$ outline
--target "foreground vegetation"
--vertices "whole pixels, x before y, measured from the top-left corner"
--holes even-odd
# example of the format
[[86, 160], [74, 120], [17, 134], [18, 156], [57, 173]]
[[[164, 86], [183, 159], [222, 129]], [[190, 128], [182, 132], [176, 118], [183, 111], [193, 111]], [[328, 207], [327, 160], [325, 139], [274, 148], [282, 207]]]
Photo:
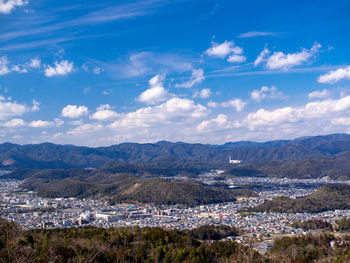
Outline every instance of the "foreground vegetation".
[[207, 227], [193, 232], [189, 231], [185, 232], [155, 228], [140, 228], [136, 227], [124, 228], [114, 228], [106, 229], [93, 227], [44, 230], [21, 231], [15, 224], [0, 220], [0, 262], [116, 262], [269, 262], [269, 260], [252, 249], [232, 241], [217, 241], [210, 243], [199, 240], [199, 236], [208, 237], [215, 232], [214, 236], [231, 234], [234, 229], [222, 229], [216, 230], [212, 227]]
[[237, 235], [237, 231], [234, 227], [222, 226], [205, 226], [195, 229], [183, 231], [154, 228], [125, 227], [105, 229], [94, 227], [54, 229], [22, 230], [14, 223], [10, 223], [0, 218], [0, 262], [100, 262], [208, 262], [213, 262], [272, 263], [283, 262], [287, 263], [330, 262], [350, 262], [350, 236], [335, 237], [331, 234], [323, 233], [316, 235], [309, 234], [304, 236], [284, 237], [276, 240], [270, 250], [265, 256], [250, 248], [234, 241], [219, 241], [220, 239]]

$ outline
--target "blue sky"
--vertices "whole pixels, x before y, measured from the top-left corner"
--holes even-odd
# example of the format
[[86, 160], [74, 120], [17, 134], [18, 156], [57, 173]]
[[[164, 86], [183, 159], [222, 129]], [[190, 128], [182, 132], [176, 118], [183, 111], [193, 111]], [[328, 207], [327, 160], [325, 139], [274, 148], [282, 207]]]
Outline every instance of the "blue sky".
[[153, 142], [163, 140], [220, 144], [230, 141], [248, 140], [262, 141], [341, 132], [350, 133], [350, 3], [346, 1], [197, 1], [175, 0], [116, 1], [16, 0], [0, 0], [0, 141], [24, 144], [46, 142], [94, 146], [109, 145], [124, 142]]

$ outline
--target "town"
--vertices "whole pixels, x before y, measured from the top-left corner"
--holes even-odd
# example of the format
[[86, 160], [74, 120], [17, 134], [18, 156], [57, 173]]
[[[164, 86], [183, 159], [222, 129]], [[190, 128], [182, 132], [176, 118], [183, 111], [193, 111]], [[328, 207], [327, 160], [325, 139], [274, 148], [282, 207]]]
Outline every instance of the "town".
[[[205, 225], [230, 225], [238, 228], [241, 235], [235, 237], [236, 241], [251, 244], [261, 252], [267, 252], [276, 237], [283, 235], [289, 235], [306, 234], [304, 230], [291, 227], [292, 222], [314, 219], [324, 220], [333, 223], [340, 218], [350, 216], [350, 210], [339, 210], [313, 214], [309, 213], [249, 213], [239, 212], [242, 208], [255, 206], [275, 197], [283, 195], [295, 198], [310, 194], [323, 184], [338, 183], [338, 181], [309, 179], [305, 180], [298, 180], [282, 178], [247, 178], [240, 178], [228, 179], [227, 183], [232, 187], [236, 185], [268, 185], [268, 188], [258, 188], [258, 196], [238, 198], [235, 203], [222, 203], [205, 205], [194, 207], [187, 207], [179, 205], [171, 206], [156, 206], [149, 204], [123, 204], [110, 205], [108, 200], [102, 200], [67, 198], [44, 198], [31, 191], [25, 191], [20, 188], [21, 181], [13, 180], [0, 180], [0, 216], [10, 221], [16, 222], [25, 229], [46, 228], [58, 228], [91, 225], [104, 228], [126, 226], [153, 227], [160, 227], [170, 229], [190, 229]], [[200, 176], [202, 183], [210, 183], [220, 172], [216, 171]], [[349, 180], [341, 183], [350, 184]]]

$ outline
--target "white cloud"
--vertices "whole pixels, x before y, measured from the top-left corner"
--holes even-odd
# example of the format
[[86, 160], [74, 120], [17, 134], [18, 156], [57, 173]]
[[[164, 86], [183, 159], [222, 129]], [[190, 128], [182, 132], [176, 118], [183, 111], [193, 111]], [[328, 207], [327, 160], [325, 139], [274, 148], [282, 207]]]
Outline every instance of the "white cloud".
[[1, 125], [2, 126], [12, 128], [17, 127], [21, 127], [26, 125], [27, 124], [23, 121], [25, 120], [19, 119], [13, 119], [11, 120], [6, 122]]
[[322, 75], [318, 78], [318, 82], [321, 83], [328, 83], [333, 84], [339, 81], [339, 80], [346, 79], [350, 80], [350, 66], [349, 66], [345, 68], [340, 68], [334, 71], [331, 71], [326, 74]]
[[193, 100], [177, 98], [173, 98], [169, 100], [158, 106], [141, 108], [134, 112], [127, 113], [122, 115], [120, 119], [111, 124], [111, 127], [114, 128], [147, 127], [152, 126], [158, 127], [158, 125], [165, 124], [176, 123], [180, 122], [184, 123], [188, 120], [192, 121], [193, 119], [202, 118], [208, 114], [207, 108], [199, 104], [195, 104]]
[[75, 121], [70, 121], [69, 124], [76, 126], [80, 126], [84, 124], [83, 120], [73, 120]]
[[11, 13], [12, 10], [16, 7], [18, 7], [23, 6], [28, 4], [28, 1], [24, 0], [0, 0], [0, 13], [7, 14]]
[[212, 93], [210, 89], [208, 88], [204, 89], [201, 89], [203, 90], [197, 91], [195, 92], [192, 97], [194, 98], [199, 97], [203, 99], [208, 98], [210, 97]]
[[243, 33], [238, 36], [240, 38], [249, 38], [263, 36], [269, 36], [278, 34], [274, 32], [270, 32], [254, 31], [248, 31], [250, 32]]
[[210, 100], [207, 104], [208, 107], [212, 108], [216, 108], [220, 105], [218, 103], [211, 101]]
[[350, 126], [350, 118], [348, 117], [339, 117], [341, 118], [332, 119], [332, 124], [336, 125], [345, 126]]
[[240, 47], [235, 45], [233, 41], [226, 41], [220, 44], [219, 44], [215, 42], [212, 42], [212, 46], [204, 52], [209, 56], [222, 58], [226, 58], [228, 55], [233, 54], [229, 57], [228, 61], [231, 62], [240, 62], [245, 61], [245, 57], [243, 55], [242, 57], [243, 51], [244, 50]]
[[289, 107], [279, 108], [271, 111], [263, 109], [258, 110], [257, 112], [251, 113], [244, 119], [242, 123], [251, 127], [266, 126], [270, 126], [279, 125], [285, 122], [291, 123], [305, 120], [322, 118], [327, 119], [331, 119], [337, 114], [342, 114], [350, 109], [350, 96], [346, 96], [337, 100], [327, 99], [329, 100], [317, 101], [308, 103], [303, 107]]
[[55, 124], [54, 122], [45, 121], [41, 120], [36, 120], [31, 122], [27, 125], [30, 127], [37, 128], [44, 128], [52, 126], [56, 125]]
[[16, 116], [20, 116], [24, 114], [25, 113], [34, 111], [32, 109], [32, 108], [24, 104], [20, 104], [16, 102], [4, 101], [0, 101], [0, 120], [2, 120], [10, 118]]
[[325, 89], [321, 91], [314, 91], [308, 94], [308, 98], [310, 99], [317, 98], [325, 98], [329, 96], [329, 91], [326, 89]]
[[170, 95], [166, 89], [163, 86], [164, 75], [157, 75], [153, 77], [149, 80], [149, 82], [150, 88], [140, 94], [138, 98], [138, 101], [142, 102], [149, 105], [164, 101], [168, 99]]
[[89, 134], [101, 131], [103, 131], [104, 127], [102, 124], [98, 123], [92, 123], [90, 124], [84, 124], [73, 129], [69, 131], [68, 130], [68, 134], [74, 135]]
[[94, 65], [92, 62], [88, 62], [84, 64], [81, 67], [84, 71], [89, 73], [91, 72], [90, 68], [93, 67], [92, 72], [93, 74], [98, 75], [104, 70], [99, 66]]
[[228, 62], [233, 63], [241, 63], [246, 61], [246, 57], [242, 55], [237, 55], [236, 54], [229, 56], [229, 58], [227, 60]]
[[240, 99], [236, 98], [225, 102], [218, 103], [211, 101], [207, 103], [208, 107], [215, 108], [222, 107], [227, 108], [231, 108], [229, 107], [235, 108], [237, 112], [238, 112], [242, 111], [245, 107], [246, 106], [246, 102], [245, 102]]
[[243, 110], [246, 104], [245, 102], [240, 99], [232, 99], [232, 100], [225, 102], [221, 103], [222, 108], [223, 107], [227, 107], [225, 108], [231, 107], [235, 108], [237, 112], [239, 112]]
[[61, 127], [64, 123], [64, 121], [58, 118], [55, 118], [54, 120], [56, 128], [57, 127]]
[[197, 84], [199, 84], [205, 79], [204, 74], [204, 73], [203, 69], [193, 69], [192, 71], [192, 75], [189, 81], [185, 82], [181, 84], [176, 84], [175, 87], [182, 88], [190, 88]]
[[228, 123], [228, 119], [226, 115], [224, 114], [219, 114], [217, 117], [210, 120], [203, 121], [196, 127], [197, 131], [201, 132], [210, 130], [215, 129], [221, 129]]
[[101, 105], [97, 108], [95, 113], [92, 114], [91, 119], [102, 121], [112, 120], [115, 119], [121, 115], [118, 113], [112, 110], [111, 111], [112, 107], [108, 104], [104, 105]]
[[35, 58], [36, 59], [31, 59], [30, 62], [24, 63], [26, 64], [10, 65], [10, 64], [6, 56], [2, 56], [1, 58], [0, 56], [0, 75], [3, 75], [8, 74], [12, 72], [23, 73], [28, 73], [28, 71], [34, 68], [39, 68], [41, 64], [41, 62], [39, 59]]
[[93, 71], [94, 74], [99, 75], [102, 71], [103, 70], [99, 67], [95, 67]]
[[88, 114], [88, 109], [86, 106], [68, 105], [62, 109], [62, 113], [60, 114], [64, 117], [71, 118], [78, 118]]
[[286, 108], [275, 109], [277, 110], [270, 111], [263, 109], [259, 109], [257, 112], [248, 114], [248, 116], [244, 119], [243, 123], [251, 127], [257, 126], [272, 125], [276, 125], [286, 121], [293, 122], [297, 120], [297, 119], [294, 113], [295, 113], [295, 109], [291, 107], [284, 107]]
[[282, 52], [275, 52], [270, 56], [268, 58], [269, 51], [266, 47], [259, 55], [253, 64], [256, 66], [262, 62], [266, 62], [266, 67], [269, 69], [281, 69], [286, 70], [292, 67], [300, 65], [307, 62], [316, 54], [322, 46], [318, 43], [316, 41], [311, 49], [302, 49], [302, 51], [294, 53], [290, 53], [286, 54]]
[[46, 66], [45, 71], [45, 76], [50, 77], [58, 75], [66, 75], [72, 72], [73, 72], [74, 69], [73, 62], [70, 62], [66, 60], [62, 60], [61, 62], [56, 61], [54, 62], [54, 66], [49, 66], [51, 65]]
[[23, 66], [16, 65], [12, 66], [12, 67], [10, 71], [12, 72], [23, 73], [27, 73], [28, 71], [28, 70], [25, 65]]
[[32, 58], [30, 61], [29, 66], [32, 68], [40, 68], [41, 64], [41, 60], [37, 58]]
[[33, 107], [32, 105], [31, 111], [36, 112], [34, 111], [39, 111], [40, 109], [40, 103], [38, 101], [34, 100], [32, 101]]
[[284, 98], [284, 96], [282, 92], [278, 91], [278, 89], [274, 86], [269, 87], [265, 86], [264, 86], [259, 90], [253, 90], [250, 95], [250, 96], [253, 101], [258, 102], [262, 101], [264, 99], [271, 99]]
[[165, 72], [170, 73], [174, 72], [181, 73], [186, 72], [192, 70], [192, 59], [176, 54], [169, 53], [161, 54], [163, 53], [142, 52], [129, 55], [126, 60], [119, 61], [119, 64], [102, 64], [103, 68], [113, 73], [119, 78], [127, 78], [139, 76], [143, 75], [156, 74], [160, 72]]
[[263, 52], [262, 50], [260, 54], [259, 54], [254, 62], [254, 66], [256, 66], [265, 61], [268, 56], [270, 52], [266, 46], [265, 46], [263, 50]]
[[10, 73], [10, 70], [8, 66], [8, 61], [6, 57], [4, 56], [2, 57], [0, 57], [0, 75], [4, 75]]

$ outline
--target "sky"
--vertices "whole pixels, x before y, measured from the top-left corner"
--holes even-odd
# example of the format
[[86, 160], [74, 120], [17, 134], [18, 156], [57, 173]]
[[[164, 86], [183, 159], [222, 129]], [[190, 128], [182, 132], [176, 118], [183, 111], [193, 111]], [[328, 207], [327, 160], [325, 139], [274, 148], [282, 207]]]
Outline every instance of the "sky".
[[99, 1], [37, 0], [0, 0], [0, 142], [30, 144], [46, 142], [92, 146], [102, 146], [128, 142], [144, 143], [162, 141], [220, 144], [244, 140], [263, 141], [336, 133], [350, 133], [350, 2], [345, 0], [274, 1], [190, 0]]

